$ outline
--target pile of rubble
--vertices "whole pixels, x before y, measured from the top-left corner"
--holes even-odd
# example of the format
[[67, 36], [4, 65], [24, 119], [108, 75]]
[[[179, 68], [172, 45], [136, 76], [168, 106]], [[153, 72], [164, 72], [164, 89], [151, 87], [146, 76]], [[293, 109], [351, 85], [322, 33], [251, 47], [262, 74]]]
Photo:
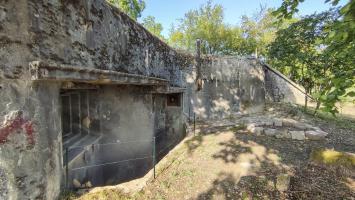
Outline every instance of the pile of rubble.
[[285, 118], [287, 119], [280, 119], [276, 118], [272, 119], [260, 117], [251, 117], [244, 119], [248, 132], [252, 133], [258, 136], [264, 135], [269, 136], [273, 136], [277, 138], [284, 138], [298, 140], [307, 140], [305, 139], [314, 140], [320, 140], [324, 139], [329, 133], [322, 131], [319, 127], [315, 127], [309, 124], [297, 121], [293, 119]]

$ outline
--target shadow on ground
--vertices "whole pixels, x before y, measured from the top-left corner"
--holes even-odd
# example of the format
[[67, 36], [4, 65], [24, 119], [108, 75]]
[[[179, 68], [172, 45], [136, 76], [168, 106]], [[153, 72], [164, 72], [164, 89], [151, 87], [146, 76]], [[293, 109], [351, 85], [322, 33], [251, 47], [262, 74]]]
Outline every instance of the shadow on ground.
[[[348, 150], [348, 147], [339, 144], [335, 146], [331, 141], [296, 141], [288, 139], [278, 139], [266, 136], [258, 137], [248, 134], [242, 131], [236, 131], [234, 138], [226, 142], [220, 142], [221, 150], [213, 155], [211, 158], [223, 160], [226, 164], [231, 164], [238, 169], [237, 175], [226, 173], [221, 173], [208, 190], [198, 195], [198, 199], [293, 199], [351, 199], [355, 198], [355, 191], [354, 184], [355, 176], [354, 169], [346, 169], [341, 166], [327, 166], [320, 164], [309, 162], [309, 158], [312, 151], [321, 147], [336, 148], [340, 150]], [[283, 191], [282, 181], [278, 181], [278, 177], [283, 174], [290, 174], [290, 183], [287, 188]]]

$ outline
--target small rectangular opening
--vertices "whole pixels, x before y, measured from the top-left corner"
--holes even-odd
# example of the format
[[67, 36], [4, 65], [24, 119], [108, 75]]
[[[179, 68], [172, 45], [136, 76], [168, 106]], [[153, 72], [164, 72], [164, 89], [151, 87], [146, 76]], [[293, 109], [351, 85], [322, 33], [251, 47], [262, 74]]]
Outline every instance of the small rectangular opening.
[[167, 106], [181, 107], [181, 93], [173, 93], [171, 94], [167, 94]]

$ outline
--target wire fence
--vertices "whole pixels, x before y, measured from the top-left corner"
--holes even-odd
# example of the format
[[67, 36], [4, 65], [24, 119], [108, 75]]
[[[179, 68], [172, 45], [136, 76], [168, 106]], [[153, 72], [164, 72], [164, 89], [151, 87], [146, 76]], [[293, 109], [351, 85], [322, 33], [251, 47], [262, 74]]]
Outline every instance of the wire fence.
[[153, 171], [153, 177], [156, 178], [156, 171], [155, 169], [157, 161], [159, 160], [180, 141], [181, 141], [182, 137], [176, 137], [168, 144], [165, 143], [172, 139], [166, 135], [162, 134], [149, 139], [126, 141], [122, 141], [103, 143], [97, 143], [93, 144], [72, 146], [65, 148], [64, 162], [65, 172], [65, 187], [69, 190], [76, 188], [88, 188], [94, 186], [106, 185], [107, 179], [114, 179], [121, 182], [136, 178], [143, 175], [148, 171], [152, 169]]

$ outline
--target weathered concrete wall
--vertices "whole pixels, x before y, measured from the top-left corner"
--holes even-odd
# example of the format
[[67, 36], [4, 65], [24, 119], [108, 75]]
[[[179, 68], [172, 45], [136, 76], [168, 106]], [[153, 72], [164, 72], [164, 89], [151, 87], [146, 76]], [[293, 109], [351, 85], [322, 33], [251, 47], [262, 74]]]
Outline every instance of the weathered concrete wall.
[[80, 0], [76, 1], [62, 0], [45, 0], [28, 1], [31, 12], [31, 31], [34, 44], [31, 48], [31, 52], [42, 60], [46, 60], [80, 66], [102, 69], [114, 70], [124, 72], [168, 79], [175, 85], [181, 85], [181, 80], [178, 71], [188, 60], [180, 58], [177, 53], [147, 31], [141, 26], [122, 13], [116, 8], [109, 6], [104, 0]]
[[271, 68], [268, 66], [264, 66], [265, 76], [265, 88], [267, 100], [271, 102], [280, 102], [291, 103], [295, 104], [304, 105], [305, 101], [305, 89], [301, 86], [300, 86], [276, 70]]
[[[183, 66], [191, 65], [192, 61], [185, 56], [178, 54], [119, 11], [108, 5], [102, 0], [80, 0], [76, 1], [56, 0], [22, 0], [18, 1], [0, 1], [0, 90], [1, 94], [0, 107], [2, 111], [0, 116], [1, 126], [0, 132], [1, 140], [0, 165], [1, 177], [0, 192], [5, 199], [54, 199], [59, 193], [62, 169], [61, 128], [59, 93], [61, 83], [31, 83], [28, 69], [29, 62], [37, 60], [90, 68], [104, 69], [163, 78], [169, 80], [171, 85], [180, 86], [182, 80], [180, 70]], [[121, 122], [128, 121], [129, 117], [120, 117]], [[152, 134], [151, 126], [148, 131], [148, 137]], [[136, 134], [147, 133], [141, 129]], [[129, 129], [122, 126], [122, 132]], [[147, 124], [152, 121], [141, 121]]]
[[0, 192], [2, 199], [53, 199], [57, 197], [59, 193], [62, 169], [61, 165], [60, 118], [60, 113], [58, 108], [59, 100], [59, 85], [54, 83], [40, 84], [34, 84], [30, 86], [24, 81], [1, 79], [1, 87], [0, 94], [1, 98], [0, 109], [2, 113], [0, 117], [1, 122], [0, 133], [0, 169], [1, 173], [0, 182], [5, 183], [0, 186]]
[[191, 109], [185, 109], [185, 113], [189, 113], [191, 117], [191, 112], [195, 112], [197, 117], [202, 118], [216, 118], [227, 117], [234, 113], [252, 113], [262, 111], [264, 107], [265, 98], [264, 85], [264, 72], [261, 64], [255, 60], [235, 57], [205, 57], [201, 67], [203, 83], [203, 87], [201, 91], [196, 91], [195, 80], [196, 70], [185, 72], [185, 77], [188, 90], [185, 99], [187, 102], [186, 107], [191, 106]]

